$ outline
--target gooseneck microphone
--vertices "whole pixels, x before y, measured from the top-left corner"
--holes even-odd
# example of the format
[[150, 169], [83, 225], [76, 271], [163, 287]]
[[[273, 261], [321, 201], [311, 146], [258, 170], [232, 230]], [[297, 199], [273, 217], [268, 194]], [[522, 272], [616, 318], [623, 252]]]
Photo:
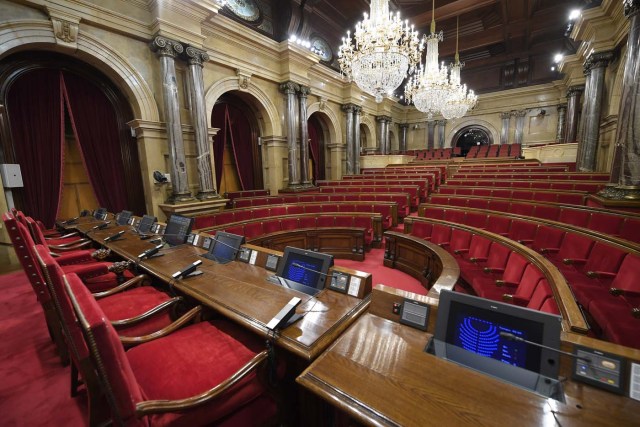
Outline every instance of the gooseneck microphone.
[[546, 349], [552, 351], [578, 359], [582, 360], [589, 364], [593, 361], [589, 358], [571, 353], [558, 349], [553, 348], [539, 343], [533, 342], [517, 336], [511, 333], [502, 331], [498, 334], [503, 338], [510, 340], [520, 342]]
[[159, 250], [163, 248], [165, 246], [161, 244], [156, 246], [145, 251], [138, 255], [138, 258], [141, 260], [147, 258], [151, 258], [155, 256], [161, 256], [165, 254], [158, 254]]
[[75, 222], [79, 219], [79, 216], [77, 216], [75, 217], [62, 222], [63, 225], [69, 225]]
[[126, 231], [122, 230], [112, 235], [105, 238], [104, 237], [104, 242], [108, 242], [118, 240], [125, 232]]
[[92, 226], [92, 230], [102, 230], [108, 227], [111, 222], [112, 221], [107, 221], [100, 224], [93, 227]]
[[202, 260], [197, 260], [182, 270], [178, 271], [173, 274], [172, 275], [173, 279], [177, 279], [182, 277], [186, 277], [190, 275], [193, 275], [202, 274], [201, 272], [197, 272], [196, 270], [199, 265], [202, 264]]
[[318, 270], [312, 269], [308, 267], [302, 265], [295, 262], [294, 262], [290, 265], [299, 268], [315, 273], [325, 276], [330, 277], [333, 275], [329, 274], [328, 274]]

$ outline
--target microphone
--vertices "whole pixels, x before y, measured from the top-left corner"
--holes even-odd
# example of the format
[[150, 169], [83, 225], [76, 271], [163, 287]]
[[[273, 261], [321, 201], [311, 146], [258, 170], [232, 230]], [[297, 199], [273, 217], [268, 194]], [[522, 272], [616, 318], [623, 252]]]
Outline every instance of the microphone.
[[269, 329], [274, 331], [288, 325], [288, 321], [292, 319], [291, 323], [292, 323], [302, 317], [302, 315], [297, 315], [295, 312], [297, 306], [301, 303], [301, 299], [297, 297], [293, 297], [276, 315], [274, 318], [272, 318], [266, 326]]
[[235, 246], [231, 245], [220, 240], [218, 240], [215, 236], [211, 238], [213, 239], [212, 240], [225, 246], [234, 250], [234, 251], [237, 250]]
[[161, 244], [142, 252], [142, 253], [138, 255], [138, 259], [150, 258], [154, 256], [161, 256], [164, 254], [157, 254], [159, 251], [161, 249], [165, 246]]
[[63, 225], [67, 225], [71, 224], [75, 222], [79, 219], [79, 216], [77, 216], [75, 217], [70, 219], [62, 222]]
[[197, 274], [201, 274], [201, 272], [197, 273], [196, 274], [196, 269], [202, 262], [201, 260], [197, 260], [182, 270], [178, 271], [173, 274], [172, 275], [173, 279], [177, 279], [181, 277], [186, 277], [192, 274], [196, 275]]
[[93, 230], [102, 230], [108, 227], [108, 226], [111, 222], [112, 221], [107, 221], [103, 223], [92, 227]]
[[325, 276], [330, 277], [333, 275], [329, 274], [328, 274], [318, 270], [312, 269], [302, 265], [295, 262], [292, 262], [291, 265], [314, 273], [320, 274]]
[[118, 240], [125, 232], [123, 229], [115, 234], [104, 238], [104, 242], [108, 242]]
[[507, 332], [502, 331], [498, 334], [503, 338], [510, 340], [520, 342], [524, 342], [524, 343], [542, 348], [562, 354], [573, 358], [582, 360], [589, 364], [593, 361], [589, 358], [564, 351], [550, 347], [545, 345], [530, 341]]

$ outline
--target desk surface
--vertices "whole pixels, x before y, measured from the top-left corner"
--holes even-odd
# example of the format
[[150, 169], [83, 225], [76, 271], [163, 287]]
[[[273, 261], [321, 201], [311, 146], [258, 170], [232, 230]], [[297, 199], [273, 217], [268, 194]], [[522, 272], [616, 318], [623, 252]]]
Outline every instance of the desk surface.
[[460, 426], [467, 425], [538, 426], [623, 426], [640, 425], [640, 402], [570, 381], [565, 384], [566, 404], [545, 398], [445, 360], [440, 359], [423, 351], [430, 334], [366, 313], [322, 355], [298, 377], [297, 381], [306, 388], [359, 421], [369, 425], [392, 426]]
[[[139, 268], [155, 276], [205, 305], [259, 334], [266, 336], [269, 331], [265, 326], [295, 295], [304, 301], [298, 308], [297, 313], [309, 311], [302, 319], [279, 333], [277, 344], [307, 360], [313, 360], [325, 349], [367, 308], [369, 300], [356, 298], [326, 289], [314, 297], [270, 283], [266, 279], [271, 273], [263, 268], [235, 260], [223, 266], [201, 256], [206, 250], [189, 245], [183, 245], [160, 250], [162, 256], [141, 261], [136, 256], [155, 245], [148, 240], [142, 240], [132, 231], [130, 226], [112, 226], [103, 230], [91, 230], [95, 223], [75, 225], [80, 232], [88, 232], [88, 236], [124, 258], [136, 261]], [[171, 275], [198, 259], [203, 263], [197, 268], [205, 274], [174, 281]], [[120, 240], [104, 243], [104, 238], [112, 235], [121, 230], [127, 230]]]

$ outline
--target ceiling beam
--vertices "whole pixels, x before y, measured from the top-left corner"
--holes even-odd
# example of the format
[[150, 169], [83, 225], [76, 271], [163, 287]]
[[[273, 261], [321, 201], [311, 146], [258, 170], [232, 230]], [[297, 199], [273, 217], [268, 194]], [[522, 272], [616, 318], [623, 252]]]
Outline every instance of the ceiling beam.
[[[468, 35], [461, 37], [459, 43], [459, 49], [461, 52], [471, 50], [473, 50], [489, 46], [499, 43], [505, 42], [503, 27], [499, 26], [500, 27], [495, 27], [482, 32]], [[450, 37], [439, 44], [439, 52], [440, 56], [449, 56], [455, 54], [455, 37]], [[523, 26], [515, 26], [509, 30], [510, 37], [515, 38], [522, 37], [524, 34], [524, 30]]]
[[[435, 14], [436, 22], [438, 21], [456, 17], [466, 13], [471, 12], [480, 8], [498, 3], [500, 0], [456, 0], [435, 9]], [[411, 17], [411, 23], [417, 27], [426, 26], [430, 24], [432, 17], [432, 12], [431, 9], [422, 13], [419, 13]]]

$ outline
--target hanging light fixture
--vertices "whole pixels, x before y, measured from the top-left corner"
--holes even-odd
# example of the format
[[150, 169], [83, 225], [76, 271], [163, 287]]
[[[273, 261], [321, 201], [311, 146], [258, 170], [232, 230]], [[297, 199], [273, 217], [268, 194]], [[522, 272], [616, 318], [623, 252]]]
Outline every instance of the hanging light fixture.
[[350, 80], [355, 81], [359, 88], [375, 97], [377, 103], [382, 102], [384, 95], [392, 93], [413, 70], [420, 59], [424, 46], [423, 41], [419, 40], [418, 33], [405, 21], [401, 21], [399, 13], [394, 16], [389, 11], [388, 0], [371, 0], [370, 17], [365, 12], [363, 21], [357, 23], [353, 41], [349, 31], [338, 53], [338, 60], [343, 74]]
[[454, 119], [463, 117], [468, 111], [474, 107], [477, 101], [477, 97], [472, 90], [467, 91], [467, 84], [461, 84], [460, 70], [465, 64], [460, 62], [458, 49], [459, 25], [459, 18], [458, 16], [456, 31], [456, 49], [454, 62], [450, 68], [450, 72], [449, 83], [451, 92], [449, 97], [442, 106], [441, 113], [445, 119]]
[[435, 0], [432, 0], [432, 18], [430, 34], [427, 38], [427, 42], [425, 62], [424, 66], [419, 68], [418, 72], [408, 81], [405, 87], [405, 96], [408, 102], [412, 102], [417, 109], [427, 114], [429, 118], [439, 113], [441, 108], [449, 97], [451, 90], [448, 79], [447, 69], [444, 65], [439, 64], [438, 53], [438, 43], [443, 40], [443, 36], [442, 31], [436, 34], [435, 15]]

